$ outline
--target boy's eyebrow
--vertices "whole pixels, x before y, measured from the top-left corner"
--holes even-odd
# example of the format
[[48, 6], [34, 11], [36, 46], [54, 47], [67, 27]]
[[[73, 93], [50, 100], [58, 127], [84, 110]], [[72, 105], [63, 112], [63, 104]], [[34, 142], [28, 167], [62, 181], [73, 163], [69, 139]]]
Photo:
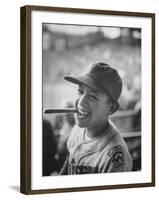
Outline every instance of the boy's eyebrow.
[[94, 90], [93, 89], [88, 92], [91, 93], [97, 96], [99, 94]]

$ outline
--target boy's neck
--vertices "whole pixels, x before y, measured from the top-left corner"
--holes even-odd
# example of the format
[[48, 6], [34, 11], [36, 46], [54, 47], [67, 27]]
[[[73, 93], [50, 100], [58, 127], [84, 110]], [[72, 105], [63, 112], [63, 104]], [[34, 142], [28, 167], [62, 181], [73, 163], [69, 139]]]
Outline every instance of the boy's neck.
[[107, 121], [103, 126], [92, 128], [86, 128], [86, 135], [90, 138], [94, 138], [99, 136], [103, 134], [104, 130], [105, 132], [109, 126], [109, 122]]

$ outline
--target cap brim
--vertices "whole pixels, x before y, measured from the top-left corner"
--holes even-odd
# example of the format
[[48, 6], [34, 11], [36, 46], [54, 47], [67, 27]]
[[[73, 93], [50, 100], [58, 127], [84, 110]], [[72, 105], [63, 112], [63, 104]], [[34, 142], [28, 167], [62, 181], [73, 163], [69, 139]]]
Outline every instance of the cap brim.
[[87, 86], [97, 91], [104, 92], [102, 93], [107, 93], [107, 95], [112, 99], [112, 103], [113, 101], [119, 109], [119, 104], [118, 102], [113, 100], [107, 91], [102, 88], [98, 83], [99, 82], [97, 82], [86, 74], [87, 75], [75, 75], [73, 76], [69, 75], [71, 76], [67, 75], [69, 76], [64, 76], [64, 79], [70, 82], [75, 84], [80, 85], [82, 84]]
[[99, 90], [102, 91], [102, 89], [98, 84], [97, 82], [87, 75], [77, 75], [75, 76], [64, 76], [64, 79], [72, 83], [80, 85], [83, 84], [95, 90]]

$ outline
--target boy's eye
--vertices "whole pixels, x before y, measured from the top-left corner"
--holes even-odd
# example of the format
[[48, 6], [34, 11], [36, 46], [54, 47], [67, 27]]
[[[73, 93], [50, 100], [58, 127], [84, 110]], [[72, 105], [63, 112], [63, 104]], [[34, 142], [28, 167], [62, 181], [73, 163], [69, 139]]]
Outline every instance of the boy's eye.
[[78, 93], [79, 95], [83, 94], [83, 90], [80, 90], [79, 88]]
[[94, 95], [89, 95], [89, 98], [92, 100], [98, 100], [98, 98]]

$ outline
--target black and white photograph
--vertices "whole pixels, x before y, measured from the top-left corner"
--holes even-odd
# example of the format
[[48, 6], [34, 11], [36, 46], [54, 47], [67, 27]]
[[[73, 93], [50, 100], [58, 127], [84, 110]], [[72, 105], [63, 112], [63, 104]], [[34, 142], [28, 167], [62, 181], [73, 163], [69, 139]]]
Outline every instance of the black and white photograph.
[[141, 165], [141, 136], [141, 115], [142, 111], [141, 98], [141, 29], [137, 28], [116, 27], [89, 26], [58, 24], [43, 24], [42, 28], [43, 32], [43, 107], [44, 111], [43, 118], [43, 176], [102, 173], [137, 171], [142, 170]]
[[155, 70], [155, 49], [154, 45], [155, 33], [155, 15], [151, 13], [130, 12], [67, 8], [59, 8], [40, 6], [26, 6], [21, 8], [21, 192], [25, 194], [32, 194], [66, 192], [97, 190], [155, 186], [155, 134], [154, 128], [155, 124], [154, 104]]

